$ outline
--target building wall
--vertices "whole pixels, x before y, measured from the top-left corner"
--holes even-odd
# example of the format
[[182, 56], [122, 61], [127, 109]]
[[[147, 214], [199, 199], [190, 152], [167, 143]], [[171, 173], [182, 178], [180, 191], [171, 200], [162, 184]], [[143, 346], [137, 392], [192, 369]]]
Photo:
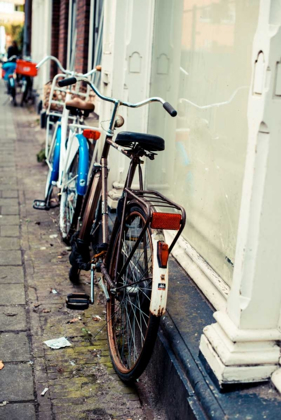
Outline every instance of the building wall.
[[[31, 52], [32, 60], [37, 63], [42, 60], [45, 56], [50, 55], [51, 51], [51, 35], [52, 7], [52, 2], [47, 1], [43, 0], [32, 0], [32, 22], [31, 45]], [[37, 91], [40, 96], [43, 91], [43, 86], [46, 82], [50, 80], [50, 63], [46, 63], [39, 71], [38, 76], [34, 80], [34, 87]]]
[[66, 67], [67, 63], [67, 50], [68, 30], [68, 26], [69, 4], [69, 0], [61, 0], [60, 3], [60, 19], [58, 45], [59, 43], [58, 54], [58, 58], [61, 63], [62, 63], [63, 67]]
[[76, 48], [75, 71], [82, 73], [87, 73], [88, 61], [89, 38], [90, 6], [90, 0], [79, 0], [77, 6], [77, 33]]
[[[53, 3], [52, 14], [52, 18], [51, 39], [51, 55], [57, 57], [58, 57], [59, 53], [59, 46], [58, 37], [60, 29], [60, 16], [61, 0], [54, 0]], [[51, 73], [50, 75], [51, 79], [55, 76], [56, 72], [56, 65], [53, 61], [51, 64]]]
[[162, 96], [173, 104], [179, 112], [178, 117], [174, 120], [157, 107], [151, 107], [148, 130], [163, 136], [166, 141], [166, 150], [152, 164], [148, 163], [147, 182], [150, 188], [156, 187], [184, 206], [188, 214], [184, 237], [229, 286], [232, 281], [243, 177], [248, 134], [247, 107], [252, 70], [251, 55], [254, 36], [257, 26], [259, 10], [255, 1], [218, 2], [214, 0], [156, 0], [152, 61], [151, 95]]

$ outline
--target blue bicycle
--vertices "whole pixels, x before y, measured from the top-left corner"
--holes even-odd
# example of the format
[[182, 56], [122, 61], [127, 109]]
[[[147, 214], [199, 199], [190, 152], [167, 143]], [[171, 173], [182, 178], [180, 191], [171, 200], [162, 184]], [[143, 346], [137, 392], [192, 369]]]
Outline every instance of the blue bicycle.
[[16, 97], [16, 76], [15, 72], [16, 68], [16, 64], [17, 56], [13, 55], [15, 56], [10, 57], [6, 62], [2, 64], [2, 68], [5, 72], [4, 79], [6, 82], [7, 88], [7, 92], [11, 99], [11, 104], [12, 102], [13, 106], [17, 106]]

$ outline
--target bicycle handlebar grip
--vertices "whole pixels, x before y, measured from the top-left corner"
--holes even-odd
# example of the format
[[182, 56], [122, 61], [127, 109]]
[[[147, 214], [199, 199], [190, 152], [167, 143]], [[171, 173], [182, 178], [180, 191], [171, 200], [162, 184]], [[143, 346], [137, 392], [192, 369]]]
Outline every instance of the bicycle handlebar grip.
[[59, 81], [58, 84], [61, 87], [63, 87], [71, 85], [76, 83], [77, 81], [78, 80], [74, 77], [69, 77], [71, 78], [67, 78]]
[[175, 117], [177, 114], [177, 112], [172, 106], [169, 102], [165, 102], [163, 105], [163, 108], [173, 117]]

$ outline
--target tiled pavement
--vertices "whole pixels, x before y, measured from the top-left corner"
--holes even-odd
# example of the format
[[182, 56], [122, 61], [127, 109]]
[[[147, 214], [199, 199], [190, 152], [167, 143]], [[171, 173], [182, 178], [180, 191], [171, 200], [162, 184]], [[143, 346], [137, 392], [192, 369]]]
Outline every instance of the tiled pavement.
[[[105, 322], [95, 322], [92, 316], [97, 315], [104, 319], [104, 308], [101, 297], [97, 305], [82, 313], [72, 312], [65, 308], [65, 296], [73, 290], [68, 280], [68, 251], [60, 239], [56, 212], [33, 211], [32, 204], [33, 198], [42, 198], [46, 173], [46, 167], [36, 161], [36, 153], [41, 149], [43, 132], [39, 129], [36, 115], [27, 109], [13, 108], [9, 103], [5, 104], [4, 85], [0, 80], [0, 288], [0, 358], [5, 366], [0, 372], [0, 420], [21, 420], [65, 420], [89, 419], [96, 420], [123, 419], [145, 419], [154, 417], [149, 410], [144, 412], [135, 389], [127, 387], [119, 380], [112, 368], [109, 357], [105, 332], [100, 333], [96, 339], [92, 338]], [[72, 344], [68, 349], [51, 350], [43, 342], [48, 339], [57, 338], [65, 335]], [[89, 278], [86, 274], [82, 279], [81, 289], [89, 290]], [[49, 388], [44, 397], [40, 395], [44, 388]], [[58, 293], [51, 293], [54, 288]]]

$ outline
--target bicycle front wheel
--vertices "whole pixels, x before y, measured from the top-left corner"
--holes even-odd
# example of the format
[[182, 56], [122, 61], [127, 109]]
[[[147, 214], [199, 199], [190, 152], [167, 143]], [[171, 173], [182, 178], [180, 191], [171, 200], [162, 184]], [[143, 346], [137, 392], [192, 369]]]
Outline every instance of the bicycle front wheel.
[[60, 224], [62, 236], [64, 241], [68, 243], [73, 235], [77, 229], [78, 221], [82, 205], [83, 200], [83, 196], [78, 194], [76, 186], [77, 182], [78, 172], [78, 154], [76, 154], [68, 172], [66, 175], [66, 187], [65, 187], [61, 197], [60, 216]]
[[[60, 152], [61, 130], [60, 126], [53, 129], [52, 137], [56, 134], [56, 138], [54, 140], [50, 150], [49, 151], [46, 160], [48, 164], [48, 171], [45, 188], [45, 202], [47, 207], [51, 207], [51, 201], [54, 199], [53, 194], [53, 183], [57, 182], [59, 175]], [[55, 202], [54, 206], [57, 203]]]
[[[115, 279], [116, 295], [110, 294], [110, 300], [107, 304], [107, 329], [110, 352], [113, 365], [120, 378], [125, 382], [131, 382], [137, 379], [144, 371], [151, 357], [156, 339], [160, 318], [151, 314], [149, 310], [152, 286], [153, 264], [153, 249], [150, 228], [146, 229], [129, 261], [128, 258], [145, 225], [145, 215], [140, 207], [136, 206], [131, 207], [126, 217], [123, 230], [118, 230], [110, 259], [109, 274], [112, 279], [117, 278], [124, 264], [128, 261], [128, 265], [117, 282]], [[121, 236], [120, 258], [117, 265], [118, 240]]]

